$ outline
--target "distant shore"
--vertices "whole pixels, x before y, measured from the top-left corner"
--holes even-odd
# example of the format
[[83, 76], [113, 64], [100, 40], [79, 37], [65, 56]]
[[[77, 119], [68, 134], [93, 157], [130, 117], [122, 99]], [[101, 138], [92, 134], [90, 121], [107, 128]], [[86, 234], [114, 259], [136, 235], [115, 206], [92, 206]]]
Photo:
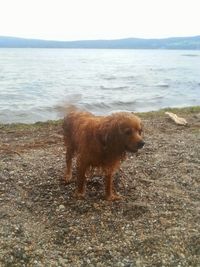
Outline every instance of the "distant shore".
[[127, 38], [112, 40], [89, 40], [67, 41], [44, 40], [36, 39], [29, 39], [14, 37], [10, 37], [0, 36], [0, 48], [66, 48], [97, 49], [177, 49], [200, 50], [200, 36], [186, 37], [177, 37], [158, 39]]

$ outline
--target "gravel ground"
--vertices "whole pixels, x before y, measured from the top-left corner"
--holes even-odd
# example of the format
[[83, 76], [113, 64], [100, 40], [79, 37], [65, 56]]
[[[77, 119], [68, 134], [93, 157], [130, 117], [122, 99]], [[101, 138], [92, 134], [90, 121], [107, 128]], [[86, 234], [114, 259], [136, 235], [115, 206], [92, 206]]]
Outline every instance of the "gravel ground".
[[[120, 194], [125, 197], [122, 201], [110, 203], [104, 200], [104, 188], [103, 179], [97, 175], [92, 179], [88, 179], [86, 200], [82, 201], [74, 199], [75, 182], [68, 185], [64, 184], [63, 179], [65, 163], [65, 154], [62, 136], [61, 122], [37, 123], [33, 125], [0, 125], [0, 266], [90, 266], [138, 267], [149, 266], [200, 266], [200, 108], [178, 110], [177, 114], [184, 116], [189, 122], [188, 126], [177, 126], [161, 112], [142, 114], [145, 127], [145, 136], [146, 146], [137, 154], [128, 155], [127, 160], [122, 164], [121, 169], [116, 175], [115, 180], [116, 187]], [[77, 170], [73, 169], [73, 174], [75, 179]]]

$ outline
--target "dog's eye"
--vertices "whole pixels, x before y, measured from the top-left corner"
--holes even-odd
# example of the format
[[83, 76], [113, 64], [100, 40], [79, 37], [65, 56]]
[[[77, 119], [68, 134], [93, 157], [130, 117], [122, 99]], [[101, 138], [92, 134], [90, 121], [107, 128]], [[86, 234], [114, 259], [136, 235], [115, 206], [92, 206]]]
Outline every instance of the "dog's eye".
[[126, 129], [125, 130], [125, 134], [127, 135], [131, 135], [132, 133], [132, 129], [128, 128]]

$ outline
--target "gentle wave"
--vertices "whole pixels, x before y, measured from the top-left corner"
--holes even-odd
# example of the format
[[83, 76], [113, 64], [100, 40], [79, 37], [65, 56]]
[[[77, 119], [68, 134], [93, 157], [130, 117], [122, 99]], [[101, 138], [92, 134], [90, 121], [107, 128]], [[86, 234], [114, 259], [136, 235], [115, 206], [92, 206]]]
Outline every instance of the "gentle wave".
[[62, 118], [67, 109], [70, 105], [74, 105], [82, 109], [90, 111], [96, 114], [105, 114], [120, 110], [141, 111], [155, 110], [166, 107], [200, 105], [200, 77], [199, 73], [200, 65], [200, 61], [194, 59], [200, 56], [200, 51], [191, 51], [135, 50], [82, 50], [64, 49], [60, 50], [56, 49], [0, 49], [0, 123], [21, 122], [34, 122]]
[[128, 86], [124, 86], [114, 87], [110, 87], [100, 86], [100, 89], [103, 90], [110, 90], [114, 92], [114, 91], [119, 90], [123, 90], [129, 88]]
[[197, 54], [184, 54], [181, 56], [190, 57], [199, 57], [199, 55]]
[[102, 76], [101, 75], [102, 79], [110, 81], [112, 80], [116, 80], [118, 78], [115, 76]]
[[131, 81], [135, 80], [137, 77], [137, 75], [131, 75], [127, 76], [124, 76], [120, 77], [121, 79]]
[[165, 83], [159, 83], [155, 86], [159, 87], [168, 88], [169, 86], [169, 84]]

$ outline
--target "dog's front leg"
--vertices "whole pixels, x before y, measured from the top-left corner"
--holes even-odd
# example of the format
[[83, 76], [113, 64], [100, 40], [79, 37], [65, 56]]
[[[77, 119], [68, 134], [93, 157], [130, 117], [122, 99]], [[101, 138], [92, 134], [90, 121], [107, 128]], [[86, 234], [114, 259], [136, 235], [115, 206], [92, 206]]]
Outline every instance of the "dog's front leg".
[[122, 198], [121, 196], [117, 194], [115, 189], [113, 187], [113, 174], [112, 172], [108, 172], [107, 174], [106, 172], [105, 181], [105, 194], [106, 200], [111, 201], [121, 200]]

